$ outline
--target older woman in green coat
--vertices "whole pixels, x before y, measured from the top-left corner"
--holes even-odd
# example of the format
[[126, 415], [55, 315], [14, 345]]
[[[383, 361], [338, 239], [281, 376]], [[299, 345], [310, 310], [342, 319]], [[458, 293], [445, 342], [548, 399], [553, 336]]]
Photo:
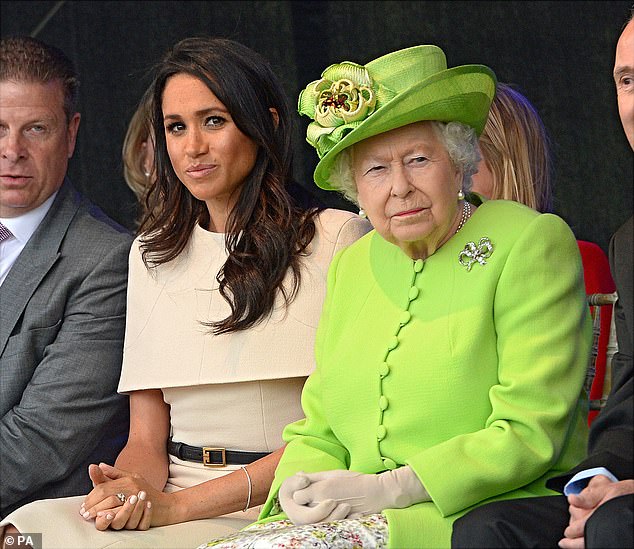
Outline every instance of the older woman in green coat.
[[587, 409], [582, 388], [591, 340], [579, 253], [573, 233], [558, 216], [538, 213], [512, 201], [488, 201], [478, 206], [465, 199], [478, 161], [477, 135], [482, 130], [495, 88], [495, 76], [486, 66], [470, 65], [447, 69], [443, 52], [434, 46], [419, 46], [389, 54], [362, 66], [347, 62], [330, 67], [300, 95], [300, 111], [314, 119], [307, 136], [321, 157], [314, 176], [319, 187], [339, 190], [363, 209], [376, 229], [339, 254], [330, 266], [327, 297], [316, 339], [317, 368], [305, 385], [301, 401], [306, 418], [286, 427], [284, 435], [287, 444], [259, 523], [234, 538], [207, 544], [222, 547], [312, 546], [335, 547], [449, 547], [452, 522], [469, 509], [490, 500], [550, 494], [544, 480], [575, 465], [584, 454]]

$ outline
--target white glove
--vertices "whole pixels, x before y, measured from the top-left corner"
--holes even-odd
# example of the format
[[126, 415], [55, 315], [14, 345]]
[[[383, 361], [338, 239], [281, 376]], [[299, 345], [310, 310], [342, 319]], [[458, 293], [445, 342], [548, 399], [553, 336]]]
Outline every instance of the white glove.
[[318, 506], [334, 500], [337, 505], [349, 505], [350, 510], [345, 518], [357, 518], [364, 515], [382, 512], [384, 509], [408, 507], [415, 503], [431, 500], [428, 493], [410, 466], [405, 466], [378, 474], [366, 474], [345, 470], [335, 470], [302, 474], [310, 484], [306, 486], [305, 481], [295, 484], [292, 497], [294, 503], [303, 506]]
[[339, 503], [332, 499], [327, 499], [318, 503], [306, 505], [296, 503], [293, 498], [293, 494], [297, 491], [309, 486], [310, 482], [306, 477], [306, 473], [300, 472], [282, 481], [278, 495], [280, 504], [282, 508], [292, 522], [299, 525], [321, 522], [326, 522], [345, 518], [350, 513], [350, 505], [346, 503]]

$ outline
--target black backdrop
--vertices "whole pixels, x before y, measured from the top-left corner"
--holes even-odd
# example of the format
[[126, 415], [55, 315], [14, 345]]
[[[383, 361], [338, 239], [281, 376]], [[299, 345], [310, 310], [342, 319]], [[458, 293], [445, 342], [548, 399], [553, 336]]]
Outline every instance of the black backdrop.
[[[492, 67], [501, 81], [513, 83], [537, 106], [552, 137], [556, 163], [555, 210], [571, 225], [578, 238], [593, 241], [606, 249], [610, 235], [632, 212], [634, 161], [618, 119], [612, 75], [615, 45], [632, 2], [540, 2], [275, 1], [65, 1], [1, 1], [0, 6], [2, 35], [37, 33], [38, 38], [61, 48], [75, 61], [82, 80], [80, 107], [82, 118], [77, 149], [69, 170], [74, 183], [116, 220], [129, 227], [134, 225], [135, 199], [123, 182], [120, 149], [129, 118], [148, 83], [147, 70], [174, 42], [188, 36], [206, 34], [233, 38], [255, 49], [268, 58], [283, 81], [291, 103], [295, 102], [299, 91], [329, 64], [346, 60], [364, 63], [395, 49], [420, 44], [436, 44], [446, 52], [449, 66], [478, 62]], [[317, 190], [311, 182], [316, 155], [303, 138], [307, 121], [298, 119], [296, 137], [296, 177], [332, 206], [353, 208], [336, 195]]]

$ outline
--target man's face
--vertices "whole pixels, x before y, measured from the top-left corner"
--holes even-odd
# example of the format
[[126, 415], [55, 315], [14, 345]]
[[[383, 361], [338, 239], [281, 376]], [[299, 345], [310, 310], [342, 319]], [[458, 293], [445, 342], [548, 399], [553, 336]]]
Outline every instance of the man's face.
[[39, 206], [61, 186], [66, 173], [68, 160], [73, 155], [80, 118], [76, 112], [68, 123], [63, 108], [64, 100], [62, 84], [58, 79], [46, 84], [0, 80], [0, 217], [17, 217]]
[[618, 41], [616, 51], [614, 73], [614, 77], [617, 93], [618, 107], [620, 116], [624, 130], [630, 145], [634, 151], [634, 19], [628, 23]]

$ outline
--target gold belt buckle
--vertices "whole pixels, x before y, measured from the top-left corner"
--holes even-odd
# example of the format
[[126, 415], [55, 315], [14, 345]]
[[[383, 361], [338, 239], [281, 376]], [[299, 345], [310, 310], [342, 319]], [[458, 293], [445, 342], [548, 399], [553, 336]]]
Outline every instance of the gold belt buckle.
[[[226, 467], [226, 461], [225, 448], [202, 447], [203, 465], [207, 467]], [[222, 458], [222, 463], [216, 463], [211, 461], [211, 451], [220, 451]]]

